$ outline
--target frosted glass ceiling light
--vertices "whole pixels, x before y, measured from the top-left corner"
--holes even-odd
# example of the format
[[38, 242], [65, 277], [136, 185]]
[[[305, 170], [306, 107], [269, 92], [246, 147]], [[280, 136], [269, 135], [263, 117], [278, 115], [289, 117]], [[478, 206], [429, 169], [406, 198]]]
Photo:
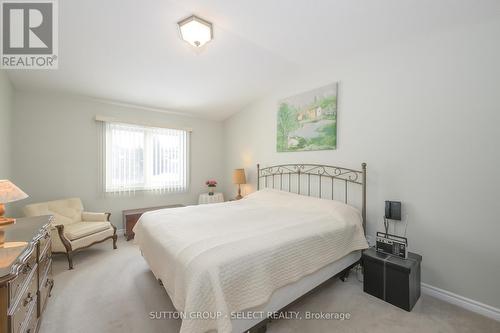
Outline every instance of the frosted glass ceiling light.
[[194, 15], [189, 17], [178, 22], [181, 38], [193, 46], [197, 48], [201, 47], [213, 39], [213, 28], [211, 23], [196, 16]]

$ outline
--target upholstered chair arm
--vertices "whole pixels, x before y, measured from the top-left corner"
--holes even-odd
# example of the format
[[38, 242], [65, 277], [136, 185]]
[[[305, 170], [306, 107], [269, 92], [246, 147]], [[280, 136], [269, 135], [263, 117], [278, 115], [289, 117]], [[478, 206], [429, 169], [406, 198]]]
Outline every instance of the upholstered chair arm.
[[111, 213], [104, 213], [86, 212], [82, 212], [82, 221], [87, 222], [104, 222], [108, 221], [109, 223], [110, 219]]

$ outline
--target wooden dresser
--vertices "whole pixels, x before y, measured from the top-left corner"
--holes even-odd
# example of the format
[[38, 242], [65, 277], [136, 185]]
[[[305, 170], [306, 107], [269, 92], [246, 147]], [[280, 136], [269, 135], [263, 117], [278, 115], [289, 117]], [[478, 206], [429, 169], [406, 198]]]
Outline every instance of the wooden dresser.
[[161, 209], [170, 208], [185, 207], [181, 204], [174, 204], [172, 205], [160, 206], [156, 207], [142, 208], [127, 210], [123, 210], [123, 222], [126, 229], [125, 232], [125, 236], [127, 241], [133, 239], [135, 234], [132, 230], [139, 219], [143, 213], [150, 211], [158, 210]]
[[5, 228], [5, 243], [0, 249], [0, 333], [37, 333], [46, 302], [53, 287], [52, 271], [50, 226], [51, 216], [42, 216], [17, 219], [16, 223]]

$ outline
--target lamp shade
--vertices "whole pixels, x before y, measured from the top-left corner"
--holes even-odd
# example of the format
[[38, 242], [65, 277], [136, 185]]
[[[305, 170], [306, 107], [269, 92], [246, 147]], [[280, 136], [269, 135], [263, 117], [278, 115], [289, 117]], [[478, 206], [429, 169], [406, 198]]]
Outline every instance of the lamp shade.
[[14, 184], [8, 180], [0, 180], [0, 204], [3, 204], [20, 200], [24, 199], [28, 197], [29, 196]]
[[246, 184], [246, 180], [245, 173], [244, 169], [235, 169], [233, 172], [233, 178], [232, 176], [233, 184]]

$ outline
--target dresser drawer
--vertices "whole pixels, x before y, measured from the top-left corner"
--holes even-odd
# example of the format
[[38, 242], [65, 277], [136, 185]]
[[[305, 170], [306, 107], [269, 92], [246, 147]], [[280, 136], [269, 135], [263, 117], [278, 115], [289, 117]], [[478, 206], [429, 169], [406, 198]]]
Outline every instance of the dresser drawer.
[[37, 319], [37, 315], [36, 304], [32, 304], [31, 309], [30, 307], [29, 313], [20, 332], [25, 333], [35, 333], [36, 331], [38, 321]]
[[[33, 251], [30, 255], [25, 263], [21, 268], [19, 273], [17, 277], [9, 282], [9, 307], [15, 302], [24, 286], [27, 282], [27, 280], [31, 273], [35, 271], [36, 265], [36, 251]], [[35, 278], [36, 280], [36, 273]]]
[[47, 299], [50, 294], [54, 284], [54, 280], [52, 278], [52, 260], [49, 260], [46, 271], [42, 274], [41, 284], [39, 288], [38, 301], [38, 316], [40, 317], [44, 310]]
[[12, 333], [22, 332], [22, 329], [25, 325], [25, 321], [29, 313], [29, 311], [37, 301], [37, 291], [38, 283], [36, 269], [37, 267], [35, 266], [28, 278], [28, 283], [27, 288], [23, 289], [23, 292], [20, 298], [15, 300], [16, 301], [10, 309], [8, 313], [8, 321], [10, 329]]

